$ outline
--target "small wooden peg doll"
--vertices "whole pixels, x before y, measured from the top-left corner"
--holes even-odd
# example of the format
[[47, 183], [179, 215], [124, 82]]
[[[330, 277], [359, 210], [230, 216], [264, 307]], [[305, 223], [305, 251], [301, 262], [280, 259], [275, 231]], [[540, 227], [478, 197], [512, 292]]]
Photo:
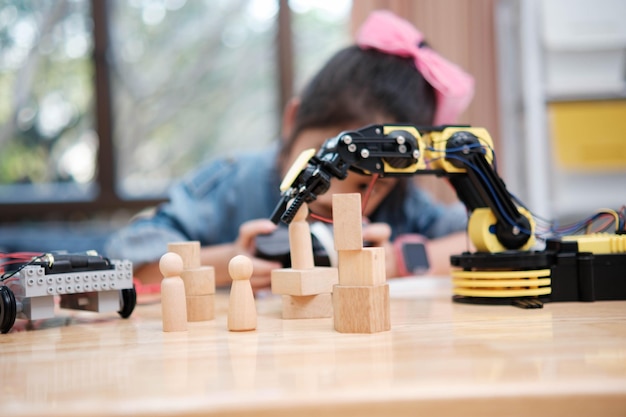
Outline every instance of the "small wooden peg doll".
[[239, 255], [231, 259], [229, 266], [229, 273], [233, 281], [231, 287], [228, 312], [228, 329], [231, 331], [246, 331], [255, 330], [257, 325], [257, 316], [255, 300], [250, 281], [253, 270], [252, 262], [247, 256]]
[[160, 257], [159, 268], [164, 278], [161, 282], [161, 300], [162, 312], [163, 332], [187, 331], [187, 318], [186, 301], [184, 283], [180, 275], [183, 271], [183, 260], [177, 253], [169, 252]]

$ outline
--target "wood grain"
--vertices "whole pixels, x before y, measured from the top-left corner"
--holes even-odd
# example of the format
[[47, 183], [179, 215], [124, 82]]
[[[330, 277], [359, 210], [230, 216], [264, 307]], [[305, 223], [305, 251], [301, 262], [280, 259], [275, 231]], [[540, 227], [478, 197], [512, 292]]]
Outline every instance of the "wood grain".
[[229, 293], [218, 290], [216, 297], [216, 320], [189, 324], [188, 332], [166, 333], [161, 330], [160, 304], [140, 305], [127, 321], [114, 314], [58, 311], [58, 317], [39, 324], [44, 329], [18, 332], [24, 323], [19, 320], [12, 333], [0, 335], [0, 376], [4, 384], [0, 394], [0, 415], [16, 417], [47, 416], [265, 416], [414, 416], [418, 415], [543, 416], [626, 416], [626, 302], [552, 303], [537, 311], [505, 306], [464, 305], [450, 302], [451, 280], [442, 278], [390, 280], [391, 331], [372, 334], [342, 334], [333, 330], [333, 319], [281, 320], [281, 297], [269, 295], [257, 300], [258, 324], [256, 332], [228, 332], [226, 324]]

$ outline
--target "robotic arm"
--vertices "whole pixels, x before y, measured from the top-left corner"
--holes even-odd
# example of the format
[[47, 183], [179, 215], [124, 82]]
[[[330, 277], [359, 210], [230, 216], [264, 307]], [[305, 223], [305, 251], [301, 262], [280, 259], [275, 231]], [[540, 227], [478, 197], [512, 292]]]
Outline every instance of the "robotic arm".
[[463, 126], [447, 126], [422, 129], [406, 125], [372, 125], [358, 130], [345, 132], [327, 140], [317, 153], [312, 150], [305, 151], [296, 161], [281, 184], [281, 199], [271, 218], [276, 224], [280, 221], [289, 224], [302, 203], [314, 201], [317, 196], [327, 191], [333, 178], [344, 179], [350, 170], [366, 175], [377, 174], [381, 176], [411, 176], [421, 174], [431, 174], [448, 177], [458, 196], [471, 214], [469, 225], [470, 235], [475, 246], [483, 251], [496, 252], [512, 249], [528, 249], [534, 242], [534, 225], [528, 213], [516, 205], [494, 168], [493, 142], [486, 129]]
[[468, 234], [478, 252], [451, 256], [451, 266], [459, 268], [452, 271], [454, 300], [458, 302], [496, 304], [511, 304], [526, 308], [539, 308], [546, 301], [626, 300], [626, 238], [623, 215], [615, 213], [616, 234], [578, 235], [547, 238], [545, 250], [535, 251], [535, 222], [531, 214], [509, 192], [496, 170], [492, 139], [486, 129], [467, 126], [418, 127], [409, 125], [372, 125], [353, 131], [347, 131], [327, 140], [318, 152], [313, 149], [303, 152], [294, 163], [281, 184], [281, 198], [271, 217], [272, 221], [289, 224], [302, 204], [311, 202], [327, 191], [333, 179], [344, 179], [350, 170], [366, 175], [393, 176], [407, 176], [430, 174], [446, 177], [469, 212]]

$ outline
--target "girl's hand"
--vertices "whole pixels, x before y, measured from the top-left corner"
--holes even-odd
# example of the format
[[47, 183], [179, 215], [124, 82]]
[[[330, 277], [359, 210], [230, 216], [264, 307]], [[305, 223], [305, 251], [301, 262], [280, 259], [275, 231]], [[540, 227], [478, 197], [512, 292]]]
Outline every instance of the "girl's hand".
[[251, 258], [253, 267], [253, 274], [250, 281], [254, 291], [265, 289], [271, 288], [271, 270], [283, 267], [280, 263], [259, 258], [255, 256], [256, 248], [255, 238], [261, 234], [267, 234], [275, 231], [277, 227], [274, 223], [267, 219], [256, 219], [244, 223], [240, 226], [238, 239], [234, 243], [235, 255], [242, 254]]

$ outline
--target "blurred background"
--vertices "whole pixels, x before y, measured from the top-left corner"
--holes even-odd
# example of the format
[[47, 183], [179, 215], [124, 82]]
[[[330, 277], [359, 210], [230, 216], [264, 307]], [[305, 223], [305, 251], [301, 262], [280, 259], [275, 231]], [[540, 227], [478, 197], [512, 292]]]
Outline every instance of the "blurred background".
[[[541, 217], [568, 220], [585, 216], [602, 207], [617, 209], [626, 203], [626, 29], [626, 2], [617, 0], [217, 0], [0, 0], [0, 251], [100, 250], [108, 234], [128, 221], [135, 213], [164, 201], [169, 185], [196, 165], [225, 152], [262, 147], [279, 138], [281, 112], [285, 104], [334, 51], [352, 42], [352, 34], [372, 9], [388, 8], [414, 23], [435, 49], [470, 72], [476, 79], [476, 98], [459, 122], [486, 127], [495, 139], [499, 170], [509, 189]], [[454, 192], [437, 178], [418, 179], [437, 198], [447, 203], [456, 199]]]

